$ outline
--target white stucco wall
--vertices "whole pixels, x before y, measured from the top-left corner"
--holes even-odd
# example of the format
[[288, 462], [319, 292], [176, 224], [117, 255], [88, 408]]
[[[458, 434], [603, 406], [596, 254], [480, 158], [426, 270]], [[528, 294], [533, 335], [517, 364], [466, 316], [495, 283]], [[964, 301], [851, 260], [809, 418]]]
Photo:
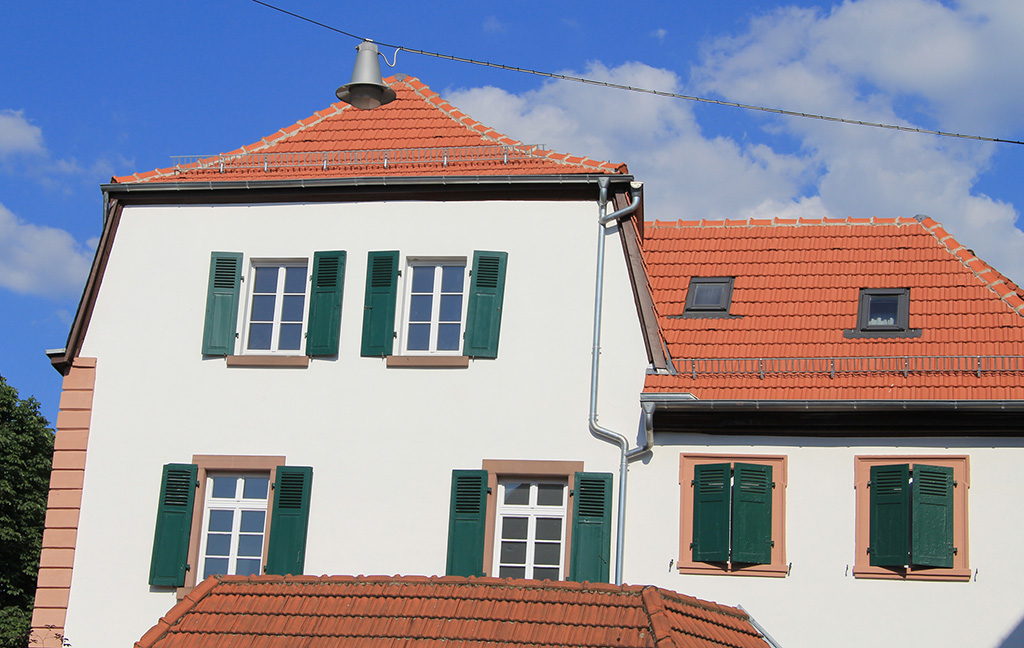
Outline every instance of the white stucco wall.
[[[1001, 643], [1024, 620], [1024, 599], [1020, 594], [1024, 564], [1016, 558], [1024, 533], [1024, 515], [1013, 494], [1024, 488], [1024, 442], [1018, 439], [976, 438], [799, 439], [658, 434], [653, 455], [630, 468], [624, 577], [627, 583], [651, 583], [724, 604], [741, 605], [785, 648], [876, 646], [970, 646], [974, 648], [1009, 648], [1023, 643]], [[968, 500], [970, 582], [910, 582], [854, 578], [855, 536], [854, 459], [855, 455], [969, 455], [970, 481]], [[681, 574], [668, 563], [679, 560], [680, 453], [770, 454], [788, 457], [788, 484], [786, 492], [786, 561], [792, 565], [788, 578]]]
[[[148, 576], [162, 464], [191, 461], [193, 454], [285, 455], [288, 464], [314, 467], [306, 572], [312, 574], [444, 574], [451, 469], [480, 468], [482, 459], [584, 460], [586, 470], [617, 473], [618, 449], [591, 436], [587, 427], [597, 230], [595, 202], [506, 202], [415, 202], [125, 208], [81, 356], [97, 358], [96, 388], [66, 635], [76, 648], [133, 644], [177, 601], [171, 589], [150, 589]], [[472, 361], [468, 369], [387, 369], [382, 359], [359, 357], [367, 252], [371, 250], [399, 250], [402, 256], [472, 256], [474, 250], [506, 250], [508, 262], [498, 359]], [[243, 275], [251, 259], [309, 258], [318, 250], [347, 250], [340, 352], [337, 360], [314, 359], [308, 368], [227, 368], [223, 358], [202, 359], [201, 348], [211, 250], [244, 252]], [[600, 423], [636, 438], [646, 357], [618, 236], [609, 234], [600, 410]]]

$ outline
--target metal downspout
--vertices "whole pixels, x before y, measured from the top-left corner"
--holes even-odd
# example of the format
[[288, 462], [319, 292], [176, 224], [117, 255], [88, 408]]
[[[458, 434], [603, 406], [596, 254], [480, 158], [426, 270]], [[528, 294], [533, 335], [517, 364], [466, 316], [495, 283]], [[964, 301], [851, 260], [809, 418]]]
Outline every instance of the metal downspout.
[[629, 442], [623, 435], [597, 425], [597, 405], [603, 294], [603, 279], [605, 248], [606, 225], [634, 212], [641, 202], [641, 186], [634, 186], [635, 194], [630, 205], [611, 214], [607, 214], [609, 178], [603, 177], [598, 179], [600, 190], [599, 200], [598, 245], [596, 279], [590, 398], [589, 429], [595, 435], [620, 447], [620, 462], [618, 486], [618, 498], [614, 584], [622, 585], [622, 574], [627, 472], [629, 458], [648, 450], [648, 443], [629, 452]]

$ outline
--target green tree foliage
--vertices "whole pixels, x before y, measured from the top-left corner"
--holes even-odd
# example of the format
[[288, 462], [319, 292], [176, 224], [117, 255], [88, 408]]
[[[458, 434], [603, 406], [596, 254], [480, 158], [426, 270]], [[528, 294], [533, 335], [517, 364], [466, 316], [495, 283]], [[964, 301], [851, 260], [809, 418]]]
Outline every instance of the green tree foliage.
[[39, 412], [39, 403], [33, 398], [19, 399], [17, 391], [0, 375], [0, 648], [20, 648], [27, 647], [46, 508], [54, 438], [54, 434], [45, 418]]

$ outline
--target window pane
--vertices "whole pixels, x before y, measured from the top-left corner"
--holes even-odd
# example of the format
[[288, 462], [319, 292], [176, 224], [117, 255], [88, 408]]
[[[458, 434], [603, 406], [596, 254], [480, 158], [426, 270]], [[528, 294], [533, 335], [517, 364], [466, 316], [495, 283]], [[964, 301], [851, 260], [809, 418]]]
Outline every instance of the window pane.
[[875, 295], [869, 297], [869, 326], [896, 326], [899, 298], [897, 295]]
[[[267, 499], [268, 495], [269, 477], [244, 477], [243, 496], [244, 499]], [[245, 530], [244, 523], [246, 513], [243, 513], [243, 531]]]
[[526, 560], [527, 547], [527, 543], [523, 542], [507, 542], [503, 541], [501, 544], [500, 557], [500, 563], [525, 564]]
[[413, 273], [412, 284], [412, 292], [417, 293], [433, 293], [434, 277], [435, 266], [414, 266], [412, 269]]
[[541, 580], [558, 580], [559, 574], [559, 569], [555, 568], [534, 568], [533, 573], [534, 579]]
[[412, 295], [410, 305], [410, 314], [409, 319], [413, 322], [429, 322], [431, 318], [432, 300], [432, 295], [429, 294], [425, 295]]
[[465, 266], [442, 266], [442, 285], [441, 290], [445, 293], [462, 293], [463, 289], [465, 272]]
[[231, 536], [228, 534], [220, 534], [210, 533], [207, 537], [206, 555], [211, 556], [228, 556], [230, 553], [230, 544]]
[[262, 534], [256, 535], [244, 535], [239, 535], [238, 556], [254, 556], [258, 557], [262, 555], [263, 542], [263, 538]]
[[536, 535], [537, 540], [561, 540], [562, 520], [557, 518], [537, 518]]
[[285, 284], [284, 291], [287, 293], [305, 293], [306, 273], [306, 267], [293, 267], [285, 268]]
[[210, 514], [208, 531], [215, 532], [231, 532], [233, 523], [233, 511], [229, 510], [211, 510]]
[[510, 482], [505, 484], [504, 493], [504, 503], [512, 505], [527, 505], [529, 502], [529, 495], [530, 483], [524, 483]]
[[694, 286], [693, 306], [700, 307], [717, 307], [722, 306], [724, 286], [720, 284], [701, 283]]
[[527, 539], [528, 518], [506, 517], [502, 519], [502, 532], [501, 537], [504, 539]]
[[204, 573], [204, 577], [216, 574], [225, 575], [228, 571], [228, 558], [208, 558], [205, 560]]
[[519, 567], [501, 566], [499, 570], [499, 578], [518, 578], [520, 579], [525, 578], [525, 567]]
[[253, 321], [272, 321], [274, 317], [274, 313], [276, 298], [272, 293], [271, 295], [254, 295], [252, 299], [252, 306], [250, 319]]
[[564, 487], [559, 484], [538, 484], [538, 493], [537, 504], [543, 506], [561, 506], [563, 502], [563, 497]]
[[303, 295], [287, 295], [283, 297], [282, 312], [281, 318], [283, 322], [301, 322], [303, 318], [304, 304], [305, 299]]
[[437, 347], [438, 350], [459, 350], [461, 327], [461, 322], [454, 324], [439, 324]]
[[278, 267], [256, 267], [255, 274], [253, 291], [257, 293], [276, 293], [277, 287]]
[[[212, 496], [216, 498], [233, 498], [236, 496], [237, 478], [233, 477], [213, 477], [213, 491]], [[226, 513], [230, 514], [230, 512], [218, 511], [214, 513]]]
[[560, 543], [536, 543], [535, 550], [534, 563], [538, 565], [551, 565], [558, 566], [561, 561], [561, 547]]
[[462, 314], [462, 294], [454, 295], [441, 295], [439, 320], [443, 322], [461, 322]]
[[297, 350], [301, 347], [302, 324], [281, 324], [280, 333], [278, 345], [278, 349], [283, 350]]
[[236, 566], [236, 575], [245, 576], [256, 575], [260, 575], [260, 560], [246, 559], [238, 559]]
[[409, 350], [428, 350], [429, 346], [429, 340], [430, 324], [410, 324], [408, 333], [407, 346]]
[[242, 511], [241, 520], [240, 531], [244, 533], [262, 533], [264, 530], [266, 512], [262, 510], [255, 511]]
[[269, 350], [271, 346], [272, 324], [257, 324], [255, 323], [250, 325], [248, 341], [248, 348], [255, 350]]

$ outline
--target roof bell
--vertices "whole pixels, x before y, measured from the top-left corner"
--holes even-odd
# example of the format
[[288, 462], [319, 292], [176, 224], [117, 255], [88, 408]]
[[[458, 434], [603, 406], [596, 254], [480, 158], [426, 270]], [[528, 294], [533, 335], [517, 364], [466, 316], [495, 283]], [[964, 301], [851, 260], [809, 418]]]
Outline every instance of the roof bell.
[[338, 88], [336, 94], [339, 100], [360, 109], [369, 110], [391, 102], [396, 99], [396, 92], [383, 82], [379, 63], [377, 46], [369, 40], [365, 40], [357, 46], [357, 54], [351, 82]]

